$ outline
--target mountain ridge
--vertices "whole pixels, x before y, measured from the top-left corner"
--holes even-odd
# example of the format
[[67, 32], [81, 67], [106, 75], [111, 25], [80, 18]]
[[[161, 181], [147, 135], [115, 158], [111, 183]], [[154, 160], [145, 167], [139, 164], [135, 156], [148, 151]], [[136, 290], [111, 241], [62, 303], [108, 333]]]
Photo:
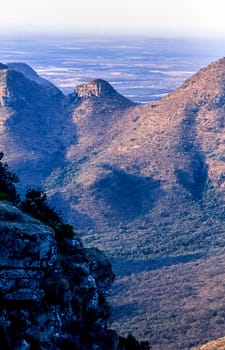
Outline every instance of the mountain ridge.
[[27, 78], [20, 72], [8, 67], [0, 72], [1, 129], [0, 146], [3, 152], [7, 154], [7, 160], [13, 168], [17, 170], [18, 174], [23, 181], [24, 185], [28, 187], [43, 181], [43, 177], [50, 173], [52, 168], [58, 163], [60, 157], [62, 162], [68, 138], [68, 130], [74, 131], [70, 121], [65, 115], [66, 97], [56, 88], [52, 88], [53, 85], [45, 86]]
[[[121, 319], [114, 317], [113, 322], [119, 331], [127, 333], [123, 321], [140, 337], [146, 336], [156, 348], [183, 349], [202, 341], [208, 332], [211, 338], [222, 335], [222, 311], [213, 316], [214, 308], [221, 309], [224, 302], [222, 285], [218, 290], [216, 278], [213, 293], [207, 283], [214, 273], [223, 275], [223, 249], [225, 245], [224, 231], [225, 145], [224, 135], [225, 95], [225, 58], [211, 64], [190, 78], [180, 87], [160, 100], [144, 105], [136, 105], [115, 92], [104, 82], [100, 81], [103, 87], [99, 89], [99, 81], [94, 80], [77, 88], [74, 93], [66, 97], [62, 94], [49, 115], [48, 105], [43, 106], [45, 124], [49, 117], [54, 129], [46, 128], [50, 132], [49, 141], [45, 132], [40, 138], [37, 132], [27, 136], [38, 141], [43, 152], [39, 152], [40, 162], [30, 163], [41, 173], [47, 164], [48, 172], [39, 177], [33, 175], [31, 186], [42, 184], [47, 190], [52, 202], [63, 211], [66, 221], [70, 220], [89, 246], [95, 245], [103, 250], [111, 257], [118, 276], [112, 297], [115, 306], [125, 311], [119, 314]], [[24, 115], [16, 104], [11, 106], [0, 107], [1, 120], [4, 127], [4, 117], [8, 118], [9, 108], [14, 108]], [[177, 314], [164, 302], [162, 289], [166, 290], [168, 300], [177, 300]], [[3, 151], [7, 154], [7, 150], [14, 141], [2, 132], [5, 142]], [[0, 84], [0, 96], [4, 101], [6, 85]], [[18, 138], [22, 137], [16, 124], [17, 120], [11, 119]], [[169, 278], [176, 291], [168, 290], [165, 283]], [[130, 302], [127, 306], [127, 290], [122, 287], [129, 284]], [[27, 111], [37, 120], [36, 107]], [[195, 295], [201, 295], [201, 312], [197, 313], [199, 300]], [[208, 305], [207, 300], [211, 294], [215, 304]], [[188, 298], [193, 302], [190, 309], [185, 308]], [[35, 85], [35, 90], [46, 91], [44, 86]], [[173, 263], [168, 266], [163, 264], [169, 257]], [[133, 266], [133, 277], [128, 274], [129, 266]], [[22, 165], [18, 163], [12, 168], [17, 171]], [[196, 321], [192, 327], [189, 322], [192, 316]], [[201, 321], [206, 326], [205, 334], [201, 327]], [[27, 162], [19, 173], [23, 176]], [[45, 149], [53, 155], [46, 158]], [[153, 263], [156, 270], [146, 268]], [[129, 316], [133, 306], [136, 313]], [[152, 305], [157, 305], [158, 314]], [[148, 314], [148, 319], [143, 319], [144, 314]], [[21, 156], [25, 159], [29, 151]], [[29, 100], [26, 94], [24, 104]], [[31, 176], [33, 172], [28, 172], [27, 177]], [[48, 166], [54, 159], [53, 166]], [[141, 325], [138, 330], [135, 324]], [[151, 279], [158, 283], [150, 283]]]

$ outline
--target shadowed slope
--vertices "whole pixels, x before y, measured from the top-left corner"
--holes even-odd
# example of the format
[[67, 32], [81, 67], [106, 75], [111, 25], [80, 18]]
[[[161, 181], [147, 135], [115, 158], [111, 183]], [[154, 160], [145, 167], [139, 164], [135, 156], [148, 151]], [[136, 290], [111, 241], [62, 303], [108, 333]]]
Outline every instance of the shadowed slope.
[[[118, 275], [112, 300], [122, 311], [116, 314], [113, 321], [119, 331], [127, 332], [123, 325], [125, 319], [136, 334], [141, 337], [147, 336], [157, 349], [185, 349], [210, 336], [211, 338], [223, 335], [222, 312], [213, 317], [216, 308], [220, 310], [225, 301], [223, 297], [223, 285], [211, 289], [210, 279], [213, 274], [223, 273], [223, 253], [220, 249], [225, 246], [224, 223], [224, 146], [225, 58], [213, 63], [189, 79], [178, 89], [161, 100], [148, 105], [128, 106], [113, 111], [99, 99], [96, 109], [92, 100], [98, 97], [88, 96], [78, 104], [73, 104], [72, 113], [77, 129], [77, 142], [68, 149], [67, 158], [70, 163], [62, 172], [55, 174], [49, 187], [59, 192], [64, 199], [71, 203], [71, 211], [67, 213], [82, 233], [85, 241], [91, 245], [95, 244], [104, 250], [115, 259], [114, 265]], [[144, 266], [150, 260], [192, 256], [198, 254], [203, 257], [197, 264], [195, 259], [182, 263], [182, 268], [174, 265], [168, 269], [160, 265], [156, 272], [149, 271], [141, 273], [136, 270], [135, 259], [143, 261]], [[201, 296], [203, 289], [206, 296], [202, 301], [200, 314], [195, 301], [195, 292]], [[126, 271], [133, 261], [134, 267], [131, 277], [124, 278], [119, 271]], [[166, 287], [167, 275], [178, 294], [170, 287], [166, 293], [166, 304], [164, 293]], [[81, 226], [77, 217], [77, 213], [88, 216], [88, 221], [83, 220]], [[172, 315], [174, 294], [177, 298], [176, 313]], [[186, 292], [185, 285], [185, 278], [188, 278], [190, 288]], [[189, 297], [193, 307], [184, 307]], [[150, 190], [147, 179], [157, 186]], [[210, 264], [210, 269], [204, 268], [204, 261]], [[129, 293], [132, 302], [126, 306]], [[151, 302], [156, 302], [155, 306], [147, 301], [152, 294]], [[138, 184], [131, 179], [142, 179]], [[212, 298], [212, 305], [208, 303], [207, 298]], [[149, 284], [152, 279], [158, 283]], [[126, 279], [125, 287], [120, 287]], [[84, 107], [80, 113], [82, 103]]]
[[[0, 146], [7, 151], [7, 147], [13, 150], [8, 159], [12, 160], [16, 150], [24, 161], [24, 170], [29, 162], [37, 169], [43, 179], [46, 175], [45, 166], [51, 174], [44, 183], [52, 198], [63, 211], [65, 217], [78, 228], [87, 244], [104, 249], [114, 260], [114, 265], [119, 277], [112, 299], [117, 307], [123, 310], [112, 320], [119, 331], [126, 332], [123, 320], [140, 337], [149, 337], [156, 349], [184, 349], [210, 338], [221, 336], [224, 328], [222, 307], [225, 293], [223, 284], [218, 284], [223, 279], [225, 238], [224, 231], [224, 202], [225, 164], [224, 160], [225, 110], [225, 58], [213, 63], [186, 81], [181, 87], [157, 102], [146, 105], [136, 105], [120, 95], [105, 81], [95, 80], [78, 87], [74, 93], [65, 99], [62, 95], [55, 98], [40, 85], [27, 79], [20, 74], [2, 67], [0, 74], [0, 88], [2, 137]], [[26, 175], [35, 183], [39, 183], [35, 168]], [[141, 268], [153, 262], [154, 269]], [[125, 276], [131, 265], [134, 273]], [[44, 162], [36, 162], [35, 157], [40, 157]], [[177, 302], [175, 313], [173, 303], [176, 298]], [[24, 134], [24, 125], [30, 126]], [[127, 292], [132, 299], [128, 304]], [[120, 287], [124, 280], [127, 287]], [[201, 310], [197, 307], [201, 298]], [[144, 265], [140, 267], [135, 261]], [[165, 261], [173, 262], [165, 265]]]
[[[57, 164], [62, 164], [66, 145], [69, 143], [69, 136], [72, 132], [74, 137], [73, 127], [69, 120], [65, 115], [65, 108], [66, 100], [64, 95], [55, 87], [51, 84], [39, 84], [34, 80], [38, 80], [38, 75], [34, 76], [37, 78], [30, 80], [21, 73], [6, 66], [0, 71], [0, 149], [7, 154], [7, 160], [23, 181], [24, 185], [31, 186], [40, 185], [44, 177], [46, 177]], [[27, 65], [24, 70], [29, 70]]]

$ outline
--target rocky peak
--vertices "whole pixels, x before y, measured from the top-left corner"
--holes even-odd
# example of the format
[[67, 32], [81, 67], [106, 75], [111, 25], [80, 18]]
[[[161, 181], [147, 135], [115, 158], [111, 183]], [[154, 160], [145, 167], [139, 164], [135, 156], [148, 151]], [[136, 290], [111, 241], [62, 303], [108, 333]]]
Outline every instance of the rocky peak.
[[[101, 120], [106, 119], [105, 117], [113, 114], [135, 105], [136, 104], [123, 96], [119, 93], [106, 81], [102, 79], [95, 79], [80, 85], [76, 87], [74, 93], [68, 96], [69, 103], [71, 110], [72, 108], [73, 121], [76, 122], [78, 129], [78, 123], [80, 119], [89, 119], [89, 117], [98, 116]], [[99, 125], [101, 124], [98, 119], [97, 124]]]
[[103, 97], [107, 95], [109, 95], [116, 92], [110, 84], [106, 81], [102, 79], [95, 79], [85, 83], [78, 86], [77, 86], [76, 90], [78, 97], [80, 97], [84, 98], [92, 96], [99, 97]]

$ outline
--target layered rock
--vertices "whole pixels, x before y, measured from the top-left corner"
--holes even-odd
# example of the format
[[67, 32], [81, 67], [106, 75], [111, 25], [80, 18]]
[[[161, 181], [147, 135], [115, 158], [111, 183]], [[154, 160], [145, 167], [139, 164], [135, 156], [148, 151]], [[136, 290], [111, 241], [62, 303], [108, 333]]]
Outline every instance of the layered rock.
[[0, 219], [1, 223], [0, 230], [0, 287], [1, 301], [5, 303], [12, 301], [34, 301], [39, 302], [44, 298], [44, 293], [40, 286], [46, 271], [54, 265], [56, 261], [56, 245], [54, 239], [54, 232], [48, 227], [41, 224], [36, 220], [23, 213], [17, 208], [6, 202], [0, 202]]
[[76, 87], [76, 90], [78, 97], [85, 97], [87, 98], [91, 96], [102, 97], [103, 97], [106, 92], [111, 93], [115, 91], [106, 81], [100, 79], [96, 79]]
[[124, 99], [125, 102], [125, 98], [116, 92], [110, 84], [106, 81], [102, 79], [95, 79], [85, 83], [78, 86], [77, 86], [75, 90], [79, 98], [88, 98], [92, 96], [99, 97], [97, 98], [102, 98], [110, 96], [113, 97], [113, 95]]
[[76, 87], [73, 94], [69, 95], [70, 109], [70, 113], [72, 113], [73, 120], [77, 123], [81, 119], [89, 119], [90, 116], [103, 120], [110, 116], [115, 112], [119, 113], [118, 112], [126, 109], [136, 104], [134, 103], [120, 94], [106, 81], [102, 79], [95, 79], [85, 83], [84, 83]]
[[86, 350], [95, 349], [118, 349], [118, 336], [107, 328], [108, 306], [105, 300], [105, 294], [110, 287], [114, 277], [109, 263], [102, 253], [95, 250], [85, 250], [77, 238], [65, 239], [63, 245], [58, 246], [54, 238], [54, 231], [26, 214], [8, 202], [0, 201], [0, 328], [0, 342], [2, 349], [7, 350], [43, 349], [41, 350], [74, 349]]

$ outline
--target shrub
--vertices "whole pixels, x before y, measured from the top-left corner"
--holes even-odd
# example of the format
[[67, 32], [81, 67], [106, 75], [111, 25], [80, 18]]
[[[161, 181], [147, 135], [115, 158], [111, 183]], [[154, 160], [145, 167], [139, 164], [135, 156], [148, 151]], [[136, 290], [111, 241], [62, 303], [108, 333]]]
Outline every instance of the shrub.
[[134, 336], [130, 334], [129, 334], [127, 338], [123, 337], [120, 337], [119, 340], [119, 348], [122, 350], [149, 350], [151, 349], [150, 345], [148, 341], [144, 341], [138, 342]]
[[4, 155], [1, 151], [0, 154], [0, 200], [9, 200], [14, 202], [18, 202], [19, 201], [19, 197], [16, 190], [15, 185], [18, 181], [18, 177], [13, 173], [8, 170], [8, 166], [7, 163], [4, 163], [1, 161]]
[[45, 224], [53, 228], [55, 232], [56, 239], [60, 241], [64, 238], [74, 238], [75, 234], [72, 226], [68, 224], [64, 224], [60, 216], [55, 210], [55, 209], [49, 206], [47, 202], [47, 195], [41, 190], [29, 189], [26, 194], [25, 198], [21, 204], [22, 210], [31, 215]]

